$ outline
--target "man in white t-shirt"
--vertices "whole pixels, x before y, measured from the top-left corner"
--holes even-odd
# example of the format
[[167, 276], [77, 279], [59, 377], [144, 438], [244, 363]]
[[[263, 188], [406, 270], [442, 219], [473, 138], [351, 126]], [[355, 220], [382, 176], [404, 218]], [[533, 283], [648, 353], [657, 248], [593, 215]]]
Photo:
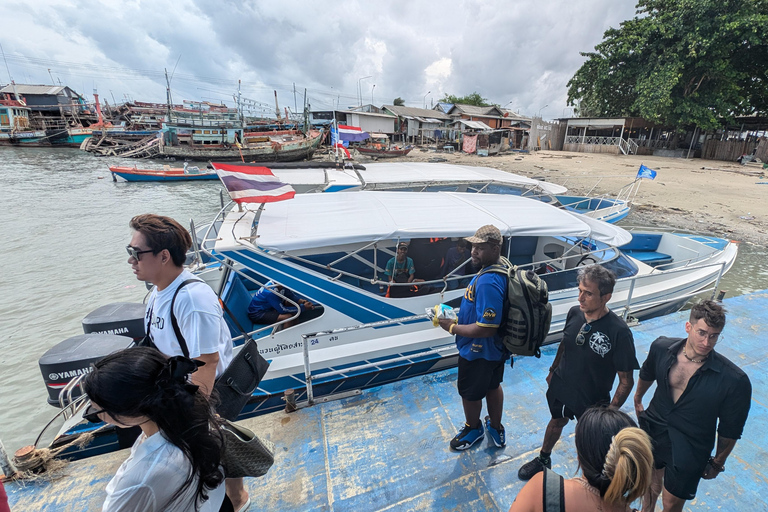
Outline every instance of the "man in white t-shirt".
[[[151, 282], [155, 286], [147, 302], [145, 321], [149, 322], [149, 334], [157, 349], [168, 356], [184, 355], [172, 324], [170, 309], [174, 295], [178, 291], [174, 305], [174, 313], [179, 329], [189, 350], [189, 357], [206, 363], [190, 376], [192, 381], [208, 395], [213, 389], [215, 378], [222, 373], [232, 359], [232, 340], [218, 297], [209, 286], [200, 280], [186, 284], [179, 290], [180, 285], [189, 279], [197, 279], [183, 267], [187, 251], [191, 248], [192, 242], [189, 232], [172, 218], [151, 214], [142, 214], [131, 219], [130, 224], [133, 234], [128, 248], [129, 262], [138, 280]], [[246, 510], [250, 502], [241, 479], [227, 479], [227, 494], [238, 512]]]

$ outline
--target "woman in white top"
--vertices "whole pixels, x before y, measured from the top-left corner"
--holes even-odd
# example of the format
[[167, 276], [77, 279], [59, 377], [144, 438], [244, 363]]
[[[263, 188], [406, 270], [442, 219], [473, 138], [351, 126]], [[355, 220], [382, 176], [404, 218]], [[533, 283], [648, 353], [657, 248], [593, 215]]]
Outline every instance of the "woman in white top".
[[130, 455], [107, 486], [107, 497], [103, 506], [103, 512], [152, 511], [189, 511], [210, 512], [231, 509], [231, 503], [225, 498], [224, 475], [220, 465], [222, 440], [210, 402], [188, 379], [189, 374], [197, 370], [198, 363], [181, 356], [168, 358], [154, 348], [138, 347], [114, 353], [96, 363], [92, 372], [85, 378], [83, 386], [92, 403], [84, 416], [91, 421], [103, 421], [123, 427], [140, 426], [142, 433], [132, 447]]

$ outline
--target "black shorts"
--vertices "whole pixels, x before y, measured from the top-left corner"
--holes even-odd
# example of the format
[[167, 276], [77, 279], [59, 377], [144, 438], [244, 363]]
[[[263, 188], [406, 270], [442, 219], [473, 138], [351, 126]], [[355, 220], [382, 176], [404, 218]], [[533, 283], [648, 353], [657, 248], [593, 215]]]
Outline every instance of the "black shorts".
[[457, 385], [460, 396], [469, 401], [476, 401], [481, 400], [486, 396], [488, 391], [497, 389], [503, 380], [505, 360], [494, 361], [490, 361], [483, 359], [467, 360], [459, 355]]
[[671, 494], [681, 499], [687, 500], [691, 500], [695, 498], [699, 482], [703, 473], [703, 469], [699, 469], [691, 470], [691, 466], [681, 467], [676, 467], [673, 463], [672, 447], [670, 438], [666, 432], [647, 432], [656, 429], [648, 428], [648, 422], [643, 422], [642, 415], [639, 423], [641, 427], [651, 436], [655, 470], [664, 469], [664, 488]]
[[578, 419], [575, 413], [564, 404], [554, 397], [548, 388], [546, 395], [547, 400], [551, 415], [552, 419], [556, 419], [567, 418], [572, 420], [574, 419]]
[[255, 324], [261, 324], [268, 325], [276, 323], [278, 321], [279, 313], [277, 310], [271, 310], [251, 314], [250, 312], [247, 317]]

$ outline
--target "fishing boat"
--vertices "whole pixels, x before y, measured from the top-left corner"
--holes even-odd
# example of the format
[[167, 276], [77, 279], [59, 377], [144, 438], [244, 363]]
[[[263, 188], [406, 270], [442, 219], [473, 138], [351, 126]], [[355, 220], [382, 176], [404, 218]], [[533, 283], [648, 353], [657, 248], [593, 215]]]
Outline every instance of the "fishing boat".
[[161, 156], [201, 161], [212, 160], [237, 160], [249, 162], [270, 162], [297, 161], [311, 158], [323, 138], [323, 130], [310, 130], [306, 135], [299, 131], [285, 130], [278, 132], [244, 132], [240, 129], [227, 129], [219, 127], [202, 127], [188, 128], [180, 126], [166, 125], [164, 137], [160, 139], [156, 152]]
[[[620, 190], [616, 197], [595, 197], [566, 195], [567, 189], [563, 186], [487, 167], [419, 162], [388, 162], [339, 166], [328, 162], [313, 162], [304, 164], [266, 165], [281, 182], [291, 185], [297, 193], [305, 193], [374, 190], [430, 192], [445, 191], [518, 195], [537, 199], [561, 208], [583, 214], [601, 220], [614, 223], [626, 217], [630, 213], [632, 195], [640, 187], [637, 180]], [[214, 169], [232, 170], [246, 168], [251, 164], [224, 163], [212, 162]]]
[[116, 181], [120, 178], [125, 181], [132, 182], [166, 182], [187, 181], [210, 180], [219, 180], [218, 176], [214, 170], [201, 169], [196, 166], [189, 166], [185, 163], [183, 168], [172, 168], [165, 164], [162, 169], [158, 170], [154, 169], [140, 169], [136, 167], [114, 166], [109, 167], [113, 180]]
[[[599, 262], [618, 276], [609, 306], [621, 316], [641, 319], [672, 312], [720, 278], [731, 267], [737, 254], [737, 244], [720, 238], [661, 232], [634, 232], [520, 196], [450, 192], [419, 194], [406, 192], [363, 191], [346, 194], [300, 194], [289, 200], [265, 204], [242, 203], [222, 209], [208, 229], [198, 249], [220, 263], [214, 288], [233, 315], [227, 318], [236, 343], [244, 342], [239, 326], [259, 341], [259, 350], [272, 364], [242, 413], [244, 417], [284, 408], [286, 390], [302, 403], [313, 401], [455, 366], [457, 355], [453, 337], [427, 320], [425, 310], [441, 302], [458, 308], [469, 276], [457, 269], [444, 275], [440, 262], [456, 239], [471, 236], [480, 225], [495, 224], [504, 236], [502, 254], [519, 267], [534, 269], [548, 283], [553, 311], [549, 342], [559, 339], [568, 310], [578, 303], [577, 272], [581, 266]], [[270, 281], [280, 283], [318, 306], [308, 316], [298, 315], [293, 326], [283, 328], [283, 323], [255, 326], [245, 314], [252, 295]], [[415, 261], [418, 283], [390, 284], [382, 271], [400, 242], [409, 243], [409, 256]], [[64, 455], [77, 458], [118, 448], [115, 432], [100, 431], [95, 442], [82, 448], [70, 447]], [[81, 421], [82, 405], [75, 404], [53, 446], [57, 446], [94, 427]], [[77, 354], [67, 354], [73, 358], [67, 374], [77, 375]], [[135, 321], [141, 327], [144, 309], [139, 303]], [[122, 332], [115, 322], [109, 322], [111, 332]], [[236, 177], [241, 191], [243, 180]]]
[[20, 97], [15, 98], [5, 95], [0, 95], [0, 145], [7, 146], [27, 147], [50, 146], [51, 144], [49, 134], [43, 129], [36, 129], [30, 125], [30, 114], [31, 110]]
[[383, 158], [389, 158], [400, 157], [408, 155], [413, 148], [411, 145], [402, 147], [395, 145], [391, 145], [388, 134], [375, 133], [371, 133], [369, 140], [364, 144], [354, 148], [363, 155], [373, 157], [374, 159]]

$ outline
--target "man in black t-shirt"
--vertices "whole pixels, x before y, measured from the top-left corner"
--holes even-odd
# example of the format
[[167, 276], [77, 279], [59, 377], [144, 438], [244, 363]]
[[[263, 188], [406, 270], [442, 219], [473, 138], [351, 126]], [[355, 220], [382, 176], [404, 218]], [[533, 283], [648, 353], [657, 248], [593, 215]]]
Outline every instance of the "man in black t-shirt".
[[[750, 409], [752, 387], [748, 376], [732, 362], [713, 349], [725, 324], [725, 309], [715, 301], [707, 300], [693, 307], [685, 327], [687, 338], [673, 338], [661, 337], [653, 342], [640, 372], [634, 403], [639, 425], [648, 433], [653, 442], [655, 472], [649, 489], [643, 500], [643, 512], [653, 511], [663, 483], [663, 510], [671, 512], [682, 511], [686, 500], [694, 499], [700, 478], [713, 479], [725, 469], [725, 462], [741, 435]], [[646, 411], [643, 406], [642, 398], [655, 380], [658, 387]], [[716, 455], [711, 456], [717, 432]]]
[[[607, 307], [615, 284], [615, 274], [599, 265], [581, 268], [578, 275], [579, 306], [574, 306], [568, 313], [558, 351], [547, 378], [548, 390], [546, 395], [551, 414], [539, 456], [522, 466], [517, 474], [521, 480], [528, 480], [545, 467], [551, 468], [551, 452], [569, 419], [578, 419], [585, 410], [592, 406], [602, 404], [617, 408], [621, 407], [629, 395], [634, 384], [633, 371], [639, 368], [631, 331], [624, 321]], [[617, 373], [619, 377], [619, 384], [611, 401], [610, 394]]]

